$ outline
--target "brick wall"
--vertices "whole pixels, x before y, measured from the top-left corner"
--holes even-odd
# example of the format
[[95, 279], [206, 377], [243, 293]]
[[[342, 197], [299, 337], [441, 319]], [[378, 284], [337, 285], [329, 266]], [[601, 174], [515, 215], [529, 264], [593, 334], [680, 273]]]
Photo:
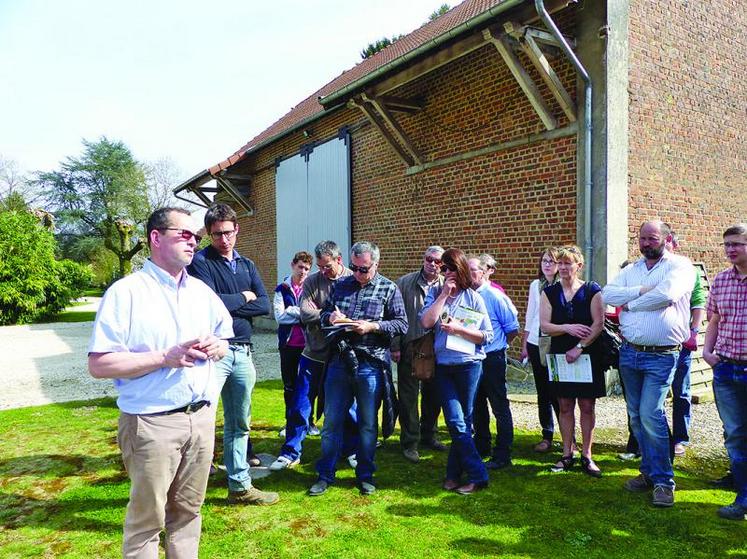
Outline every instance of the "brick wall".
[[[641, 221], [658, 217], [671, 224], [681, 239], [682, 253], [705, 263], [710, 276], [726, 267], [722, 249], [717, 248], [723, 231], [730, 224], [747, 220], [747, 89], [744, 78], [747, 73], [744, 54], [747, 49], [747, 12], [741, 0], [719, 0], [659, 3], [646, 0], [632, 0], [630, 19], [630, 67], [629, 234], [634, 241]], [[630, 256], [639, 257], [637, 242], [630, 242]]]
[[[405, 176], [405, 166], [374, 127], [366, 124], [352, 133], [352, 240], [372, 240], [381, 246], [382, 254], [381, 273], [393, 279], [418, 267], [424, 248], [429, 245], [456, 246], [470, 253], [491, 252], [499, 263], [498, 278], [523, 313], [529, 281], [535, 276], [540, 252], [545, 246], [576, 241], [576, 137], [545, 141]], [[421, 95], [427, 100], [425, 110], [410, 116], [398, 113], [396, 117], [411, 139], [429, 161], [545, 130], [493, 45], [488, 45], [390, 94], [407, 97]], [[275, 205], [273, 160], [294, 153], [305, 140], [298, 132], [260, 151], [236, 172], [249, 172], [257, 176], [248, 200], [257, 213], [240, 221], [242, 230], [237, 249], [255, 260], [270, 288], [275, 276]], [[314, 137], [319, 140], [335, 136], [339, 127], [365, 122], [359, 110], [344, 108], [313, 123]], [[569, 90], [575, 96], [575, 74], [562, 58], [550, 59]], [[539, 78], [531, 73], [562, 126], [568, 123]]]

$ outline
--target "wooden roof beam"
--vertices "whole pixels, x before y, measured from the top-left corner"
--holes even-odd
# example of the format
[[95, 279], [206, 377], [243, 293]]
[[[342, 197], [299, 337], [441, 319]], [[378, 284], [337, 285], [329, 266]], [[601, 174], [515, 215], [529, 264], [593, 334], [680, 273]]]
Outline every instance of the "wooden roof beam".
[[494, 45], [506, 64], [537, 114], [548, 131], [557, 128], [557, 122], [551, 112], [549, 107], [542, 97], [535, 83], [523, 67], [513, 50], [506, 34], [502, 33], [496, 38], [489, 28], [483, 31], [483, 35], [486, 40]]
[[413, 161], [419, 165], [423, 163], [423, 156], [410, 140], [407, 135], [391, 113], [387, 109], [383, 102], [377, 98], [370, 98], [364, 93], [361, 97], [364, 101], [368, 102], [379, 114], [382, 119], [393, 133], [396, 139], [399, 143], [408, 153]]
[[384, 138], [388, 144], [409, 168], [414, 165], [414, 160], [403, 148], [397, 141], [387, 128], [381, 116], [366, 102], [360, 98], [356, 98], [349, 101], [349, 105], [359, 108], [364, 115], [369, 121], [379, 132]]

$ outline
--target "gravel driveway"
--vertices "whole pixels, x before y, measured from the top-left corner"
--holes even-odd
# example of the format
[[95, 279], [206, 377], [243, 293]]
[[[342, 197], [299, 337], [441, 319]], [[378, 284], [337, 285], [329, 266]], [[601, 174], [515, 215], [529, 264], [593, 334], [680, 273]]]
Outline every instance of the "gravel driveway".
[[[83, 400], [117, 395], [110, 381], [93, 379], [87, 372], [86, 351], [93, 323], [58, 323], [0, 327], [0, 338], [5, 350], [0, 358], [0, 370], [5, 386], [0, 393], [0, 410], [74, 400]], [[714, 458], [726, 458], [723, 444], [722, 425], [713, 401], [693, 406], [691, 452]], [[515, 427], [539, 431], [532, 376], [517, 374], [509, 382]], [[607, 397], [597, 402], [597, 428], [605, 433], [598, 442], [624, 444], [627, 436], [625, 407], [622, 397]], [[272, 330], [258, 329], [253, 337], [255, 349], [254, 358], [259, 381], [280, 378], [276, 335]], [[88, 298], [87, 306], [76, 306], [75, 310], [95, 310], [99, 302], [98, 298]], [[671, 419], [671, 404], [667, 402], [667, 414]]]

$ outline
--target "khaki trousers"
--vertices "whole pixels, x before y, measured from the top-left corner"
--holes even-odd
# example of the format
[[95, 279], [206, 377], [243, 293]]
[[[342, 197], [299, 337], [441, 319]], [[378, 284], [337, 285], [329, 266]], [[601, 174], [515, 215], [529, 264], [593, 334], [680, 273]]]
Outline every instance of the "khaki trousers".
[[123, 558], [149, 559], [158, 557], [159, 534], [165, 529], [165, 551], [168, 559], [197, 558], [201, 529], [200, 509], [204, 500], [213, 453], [215, 425], [215, 408], [205, 406], [193, 414], [177, 413], [166, 415], [133, 415], [122, 412], [119, 419], [118, 440], [124, 463], [131, 481], [130, 498], [127, 508], [124, 529]]

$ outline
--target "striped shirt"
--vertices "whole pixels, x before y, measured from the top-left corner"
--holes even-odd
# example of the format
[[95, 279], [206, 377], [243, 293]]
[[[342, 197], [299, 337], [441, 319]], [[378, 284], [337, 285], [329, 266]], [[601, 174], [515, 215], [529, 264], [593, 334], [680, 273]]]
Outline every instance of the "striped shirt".
[[[616, 306], [628, 305], [620, 314], [620, 325], [623, 338], [632, 344], [664, 346], [681, 344], [690, 337], [690, 299], [695, 280], [695, 270], [689, 259], [666, 251], [663, 256], [651, 269], [647, 269], [645, 257], [623, 269], [617, 277], [603, 289], [603, 299], [605, 304]], [[652, 290], [640, 296], [640, 289], [644, 286], [655, 286]]]
[[714, 352], [727, 358], [743, 361], [747, 359], [747, 277], [740, 279], [737, 269], [733, 267], [717, 274], [712, 284], [709, 296], [707, 310], [709, 318], [714, 313], [719, 314], [717, 337], [714, 348]]

